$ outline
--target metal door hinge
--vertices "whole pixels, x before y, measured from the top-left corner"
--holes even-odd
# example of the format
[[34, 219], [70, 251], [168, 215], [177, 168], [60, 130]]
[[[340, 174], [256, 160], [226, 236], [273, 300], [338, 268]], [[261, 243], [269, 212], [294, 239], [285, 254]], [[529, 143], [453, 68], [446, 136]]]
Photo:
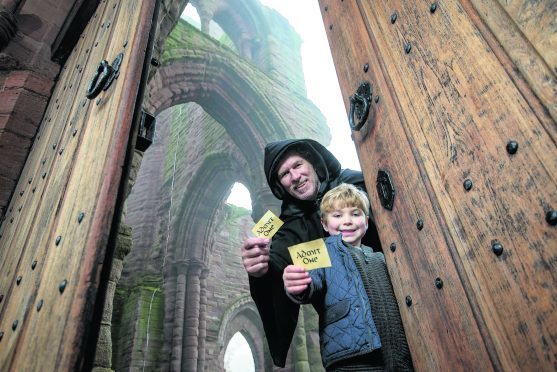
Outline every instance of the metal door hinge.
[[384, 170], [379, 170], [377, 175], [376, 184], [377, 192], [382, 206], [388, 210], [392, 210], [394, 203], [395, 193], [395, 189], [390, 175], [388, 171]]
[[156, 123], [155, 117], [148, 113], [142, 110], [136, 144], [136, 149], [143, 152], [147, 150], [153, 141]]

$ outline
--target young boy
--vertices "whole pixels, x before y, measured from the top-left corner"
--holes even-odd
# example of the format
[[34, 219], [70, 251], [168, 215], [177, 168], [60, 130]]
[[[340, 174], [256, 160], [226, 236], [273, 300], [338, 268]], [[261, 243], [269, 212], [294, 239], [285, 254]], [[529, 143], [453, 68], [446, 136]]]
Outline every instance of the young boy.
[[307, 272], [303, 267], [290, 265], [284, 269], [283, 278], [287, 295], [295, 302], [301, 304], [311, 303], [319, 314], [319, 326], [322, 361], [327, 371], [412, 371], [413, 367], [402, 323], [382, 253], [374, 253], [369, 247], [361, 245], [361, 240], [367, 230], [367, 223], [370, 206], [365, 194], [352, 185], [342, 184], [326, 193], [321, 203], [321, 219], [324, 230], [331, 235], [325, 241], [332, 266]]

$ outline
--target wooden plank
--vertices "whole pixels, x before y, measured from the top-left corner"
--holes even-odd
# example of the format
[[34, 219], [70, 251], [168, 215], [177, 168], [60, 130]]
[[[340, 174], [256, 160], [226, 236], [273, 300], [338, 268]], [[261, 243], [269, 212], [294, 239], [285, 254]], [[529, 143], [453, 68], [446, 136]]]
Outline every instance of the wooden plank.
[[[52, 114], [54, 124], [44, 127], [24, 171], [31, 175], [45, 165], [49, 167], [42, 191], [40, 183], [34, 193], [41, 196], [31, 200], [35, 207], [23, 216], [17, 231], [5, 231], [1, 241], [3, 258], [1, 262], [14, 273], [2, 281], [2, 290], [9, 287], [10, 295], [2, 310], [0, 321], [0, 329], [7, 329], [12, 319], [19, 317], [19, 328], [3, 337], [0, 353], [0, 364], [15, 370], [74, 370], [84, 354], [80, 347], [84, 341], [95, 297], [99, 271], [104, 257], [131, 126], [131, 121], [142, 70], [148, 32], [150, 28], [154, 2], [114, 1], [103, 0], [97, 12], [67, 63], [45, 117], [47, 122]], [[86, 87], [100, 60], [104, 57], [111, 62], [120, 51], [125, 54], [119, 77], [106, 92], [100, 94], [100, 101], [84, 100]], [[25, 296], [10, 284], [12, 276], [34, 258], [38, 261]], [[64, 113], [53, 108], [58, 96], [72, 99], [64, 102]], [[59, 283], [66, 280], [67, 284], [63, 292], [59, 291]], [[9, 252], [17, 252], [17, 257], [9, 263]], [[57, 235], [63, 237], [59, 244], [55, 243]], [[35, 309], [40, 300], [42, 304], [40, 312]], [[51, 144], [57, 140], [55, 155]], [[79, 213], [84, 213], [84, 218], [78, 222]]]
[[[557, 198], [555, 174], [557, 163], [554, 141], [541, 125], [498, 61], [457, 4], [445, 3], [436, 15], [447, 13], [452, 22], [435, 22], [435, 17], [409, 17], [407, 22], [397, 22], [414, 45], [414, 52], [407, 59], [399, 58], [385, 61], [399, 98], [401, 108], [411, 124], [407, 125], [409, 136], [417, 142], [416, 147], [441, 209], [471, 284], [467, 291], [468, 295], [477, 295], [479, 308], [493, 338], [504, 367], [519, 366], [528, 367], [528, 360], [544, 361], [543, 338], [550, 339], [549, 326], [553, 317], [546, 318], [553, 308], [550, 301], [541, 300], [535, 304], [527, 299], [527, 294], [549, 299], [552, 291], [541, 287], [555, 282], [550, 271], [535, 267], [538, 260], [548, 265], [555, 253], [544, 233], [548, 230], [544, 223], [544, 206]], [[490, 251], [480, 247], [489, 247], [491, 239], [499, 239], [510, 252], [499, 269], [494, 269], [494, 258]], [[525, 144], [518, 157], [510, 157], [505, 151], [505, 144], [510, 138]], [[418, 13], [420, 8], [408, 3], [399, 3], [400, 17]], [[462, 181], [470, 177], [477, 186], [468, 198], [463, 198]], [[438, 66], [451, 64], [449, 69], [439, 71], [422, 56], [439, 56]], [[524, 338], [512, 337], [520, 329], [530, 330], [526, 336], [529, 344], [537, 348], [524, 348]], [[402, 80], [403, 76], [410, 77], [413, 84]], [[393, 43], [385, 48], [391, 50], [397, 46]], [[446, 49], [447, 43], [456, 49]], [[532, 312], [543, 319], [530, 316]], [[436, 96], [435, 105], [430, 105]], [[541, 247], [548, 249], [541, 253]]]
[[[0, 329], [12, 337], [4, 337], [0, 360], [2, 365], [9, 365], [8, 359], [14, 355], [25, 319], [34, 307], [38, 284], [42, 281], [45, 260], [50, 250], [55, 249], [54, 241], [57, 235], [50, 236], [54, 220], [57, 216], [63, 189], [71, 168], [68, 164], [80, 138], [67, 133], [70, 117], [83, 121], [88, 105], [82, 105], [85, 90], [87, 82], [83, 69], [87, 64], [88, 55], [85, 51], [93, 46], [98, 33], [92, 32], [87, 35], [87, 47], [82, 37], [61, 74], [60, 82], [56, 87], [18, 184], [17, 190], [23, 190], [25, 199], [22, 208], [23, 213], [19, 213], [11, 224], [2, 226], [3, 232], [0, 261], [2, 274], [2, 290], [7, 292], [0, 319]], [[90, 29], [97, 30], [103, 17], [98, 16], [91, 21]], [[67, 138], [71, 142], [60, 156], [59, 152], [63, 145], [59, 146]], [[14, 287], [15, 278], [20, 275], [25, 279], [20, 286]], [[11, 325], [15, 321], [19, 322], [17, 332], [12, 332]], [[11, 205], [16, 209], [18, 199], [12, 199]], [[38, 261], [35, 270], [30, 266], [34, 261]]]
[[[557, 204], [556, 172], [555, 123], [525, 98], [524, 90], [504, 67], [482, 35], [466, 4], [442, 2], [435, 13], [429, 12], [431, 2], [388, 1], [380, 4], [350, 4], [321, 1], [325, 25], [334, 24], [328, 33], [345, 101], [362, 79], [369, 79], [382, 97], [372, 118], [360, 133], [354, 134], [368, 185], [374, 190], [376, 170], [383, 167], [391, 170], [397, 190], [398, 206], [390, 213], [378, 208], [377, 197], [373, 202], [381, 238], [385, 248], [399, 236], [415, 233], [415, 218], [406, 218], [415, 211], [419, 217], [430, 204], [431, 211], [425, 220], [433, 224], [429, 242], [407, 236], [402, 245], [413, 249], [401, 261], [387, 252], [387, 259], [398, 299], [406, 292], [413, 271], [415, 280], [432, 281], [431, 276], [438, 275], [446, 282], [436, 299], [428, 287], [416, 288], [427, 311], [413, 319], [402, 311], [413, 357], [419, 369], [470, 368], [476, 362], [475, 369], [531, 369], [555, 365], [555, 300], [555, 229], [545, 223], [544, 216], [549, 206]], [[482, 337], [461, 340], [462, 326], [443, 322], [435, 324], [445, 306], [460, 306], [467, 322], [476, 323]], [[515, 156], [508, 155], [504, 148], [509, 139], [516, 139], [521, 147]], [[492, 239], [498, 239], [506, 249], [501, 257], [494, 256], [490, 248]], [[444, 355], [447, 350], [467, 343], [472, 347], [460, 349], [462, 356]], [[463, 189], [464, 179], [471, 179], [475, 185], [469, 193]], [[453, 336], [451, 341], [436, 333], [443, 331]], [[366, 74], [360, 68], [368, 62], [371, 70]], [[408, 41], [413, 46], [408, 54], [403, 49]], [[394, 24], [390, 18], [395, 10], [398, 16]], [[463, 294], [453, 288], [462, 285]], [[488, 354], [476, 353], [476, 347]]]
[[[415, 366], [418, 370], [431, 370], [457, 362], [463, 370], [488, 370], [491, 364], [458, 274], [446, 245], [444, 232], [437, 223], [437, 211], [432, 208], [428, 193], [422, 182], [423, 175], [415, 159], [410, 141], [403, 129], [406, 124], [401, 116], [384, 74], [382, 61], [378, 60], [377, 42], [366, 37], [368, 31], [356, 2], [322, 2], [323, 17], [347, 109], [349, 110], [348, 98], [363, 80], [370, 80], [374, 86], [374, 92], [380, 96], [379, 102], [373, 101], [374, 114], [362, 132], [354, 134], [355, 143], [366, 142], [357, 146], [383, 247], [404, 323]], [[393, 213], [382, 208], [375, 191], [375, 177], [379, 169], [390, 170], [397, 193]], [[442, 291], [435, 289], [434, 280], [441, 275], [445, 285]], [[419, 232], [415, 226], [419, 218], [425, 221], [425, 227]], [[399, 49], [392, 52], [404, 55], [403, 42], [399, 42]], [[379, 29], [388, 25], [371, 25], [379, 34], [386, 31]], [[409, 308], [404, 301], [407, 296], [412, 297], [412, 304]], [[392, 242], [397, 245], [394, 253], [388, 250]], [[390, 13], [384, 12], [389, 25]], [[364, 64], [370, 65], [367, 73], [363, 68]], [[465, 358], [472, 353], [476, 358]], [[373, 155], [372, 149], [376, 149], [378, 153]]]
[[[546, 130], [551, 131], [557, 130], [553, 124], [557, 119], [557, 24], [549, 21], [557, 18], [557, 2], [538, 2], [522, 1], [523, 5], [517, 8], [518, 1], [500, 4], [491, 0], [471, 0], [480, 21], [474, 19], [474, 22], [511, 77], [514, 73], [517, 87], [520, 79], [526, 80], [527, 89], [522, 89], [523, 93], [531, 106], [536, 106], [538, 99], [544, 108], [533, 108], [540, 113], [547, 110], [552, 119], [545, 123]], [[529, 97], [527, 90], [533, 91], [535, 97]], [[464, 8], [470, 10], [469, 4], [464, 4]], [[520, 15], [525, 12], [528, 16]], [[468, 14], [473, 13], [468, 10]], [[510, 58], [510, 62], [505, 61]]]
[[[513, 20], [520, 31], [550, 68], [554, 76], [557, 72], [557, 24], [555, 21], [557, 18], [557, 3], [555, 0], [545, 1], [523, 0], [506, 1], [498, 0], [498, 3]], [[530, 57], [535, 58], [538, 57], [533, 53]]]
[[[14, 210], [19, 204], [23, 211], [30, 210], [36, 212], [44, 201], [48, 183], [51, 178], [53, 168], [59, 156], [59, 152], [63, 145], [59, 145], [64, 139], [68, 131], [68, 126], [73, 127], [80, 124], [84, 117], [87, 107], [82, 105], [83, 100], [76, 100], [72, 102], [64, 102], [64, 95], [75, 95], [83, 97], [84, 88], [87, 83], [81, 70], [87, 62], [85, 43], [92, 43], [96, 35], [95, 33], [90, 33], [88, 41], [78, 43], [72, 56], [66, 65], [54, 92], [35, 140], [27, 162], [19, 181], [17, 190], [25, 192], [18, 205], [19, 199], [12, 200]], [[44, 220], [37, 221], [37, 213], [14, 213], [14, 222], [2, 226], [4, 236], [1, 242], [3, 248], [0, 253], [0, 269], [3, 279], [13, 278], [13, 262], [19, 260], [19, 256], [14, 254], [19, 249], [23, 250], [26, 244], [27, 237], [37, 235], [31, 229], [42, 229], [46, 226]], [[96, 29], [101, 20], [100, 16], [97, 23], [91, 27]], [[66, 149], [66, 154], [72, 153]], [[72, 67], [68, 71], [68, 66]], [[39, 248], [35, 246], [31, 249]]]

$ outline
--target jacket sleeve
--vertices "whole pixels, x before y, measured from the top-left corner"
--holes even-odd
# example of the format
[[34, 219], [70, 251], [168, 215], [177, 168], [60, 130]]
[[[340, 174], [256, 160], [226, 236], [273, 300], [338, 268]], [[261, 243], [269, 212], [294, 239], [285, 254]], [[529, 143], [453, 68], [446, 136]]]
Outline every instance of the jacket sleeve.
[[310, 276], [312, 280], [308, 287], [305, 291], [298, 295], [289, 294], [285, 289], [287, 297], [297, 304], [309, 304], [313, 302], [315, 298], [323, 295], [324, 285], [324, 278], [322, 269], [316, 269], [310, 271]]
[[306, 290], [300, 294], [297, 295], [288, 293], [286, 290], [286, 293], [287, 297], [292, 301], [297, 304], [303, 304], [307, 303], [308, 300], [307, 300], [312, 290], [311, 288], [312, 286], [311, 282], [310, 284]]

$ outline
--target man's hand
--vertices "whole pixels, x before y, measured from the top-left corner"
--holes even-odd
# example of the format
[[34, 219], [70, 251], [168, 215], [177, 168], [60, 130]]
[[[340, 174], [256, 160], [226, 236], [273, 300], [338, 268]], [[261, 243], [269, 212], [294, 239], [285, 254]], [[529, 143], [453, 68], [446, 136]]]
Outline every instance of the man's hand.
[[268, 270], [269, 254], [269, 238], [250, 237], [245, 240], [241, 247], [243, 264], [247, 273], [251, 276], [256, 277], [260, 277], [266, 274]]
[[283, 281], [287, 292], [293, 295], [297, 295], [303, 293], [308, 287], [311, 282], [311, 278], [308, 273], [303, 267], [299, 266], [292, 265], [288, 265], [284, 270], [283, 275]]

